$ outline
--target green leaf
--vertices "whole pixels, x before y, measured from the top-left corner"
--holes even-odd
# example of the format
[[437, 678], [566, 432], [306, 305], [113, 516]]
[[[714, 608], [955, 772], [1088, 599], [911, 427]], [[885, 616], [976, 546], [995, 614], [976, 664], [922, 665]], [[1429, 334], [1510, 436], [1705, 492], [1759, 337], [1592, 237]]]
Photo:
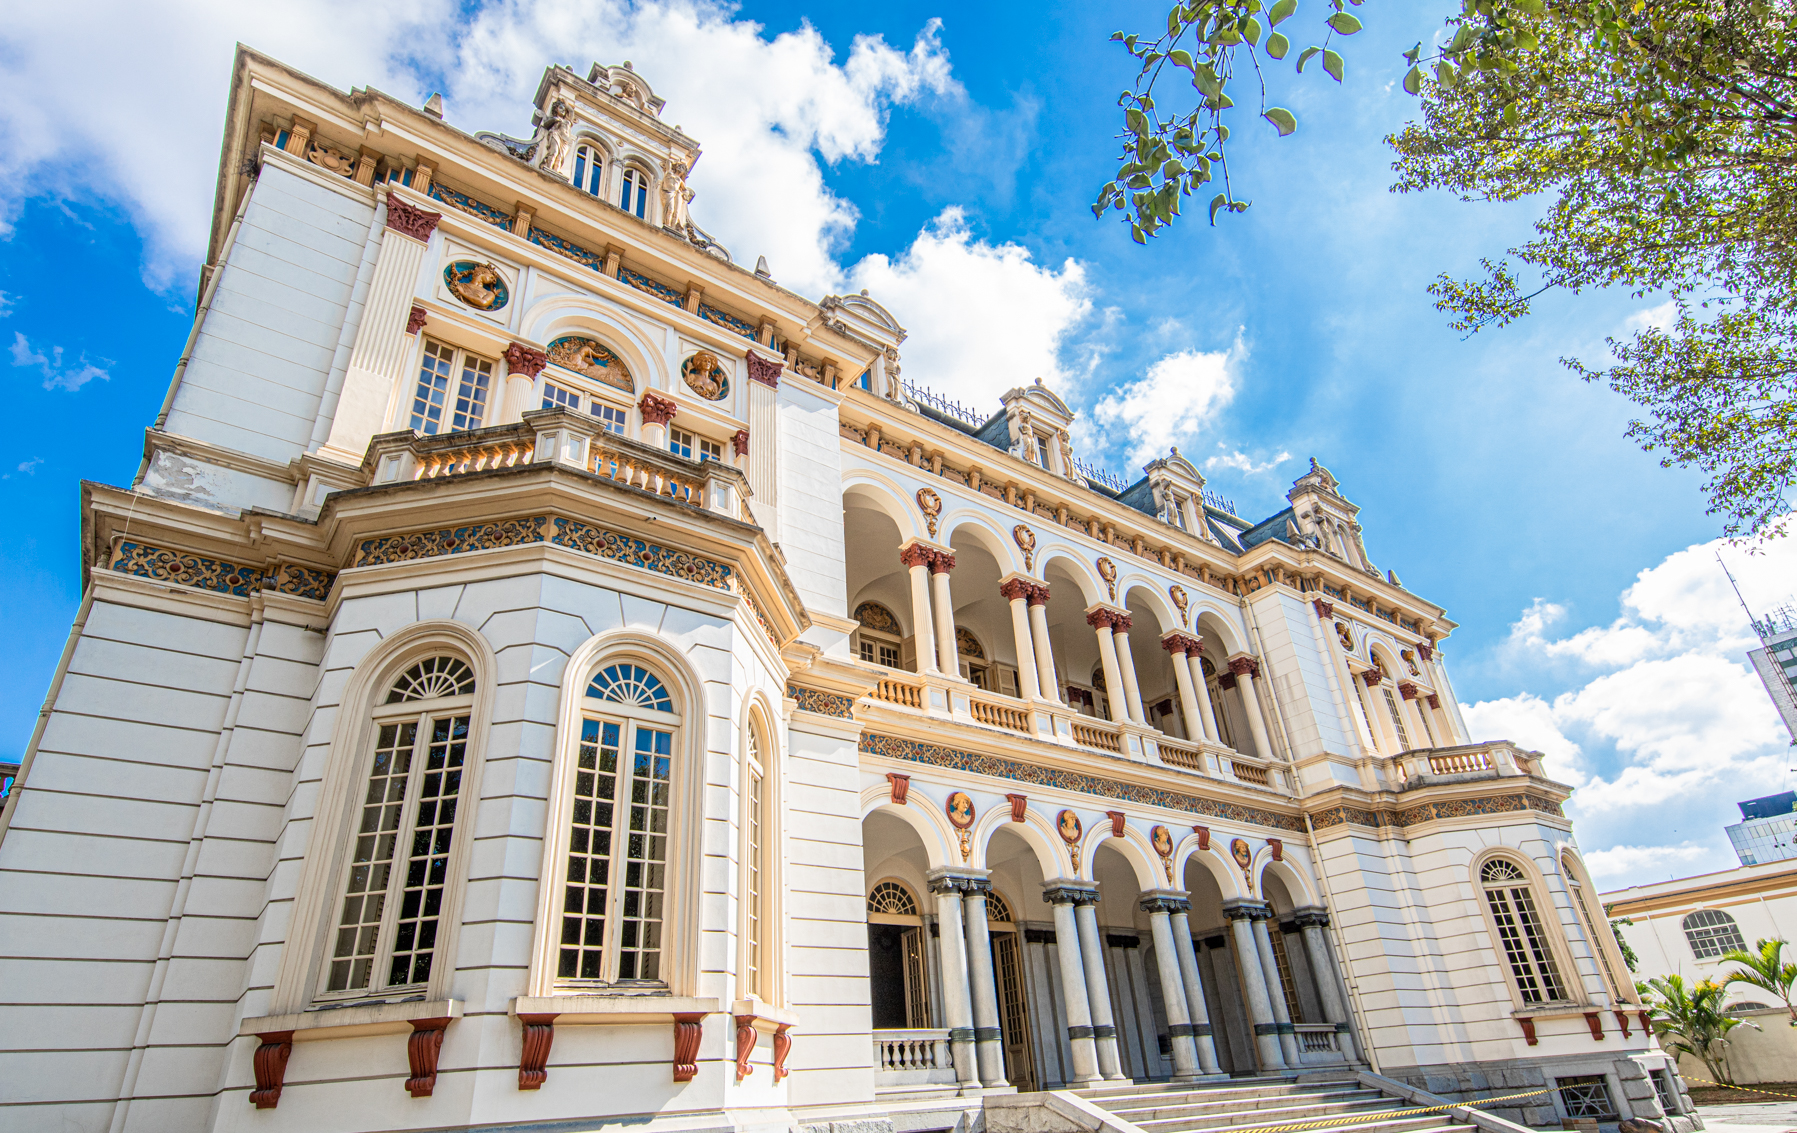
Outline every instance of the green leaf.
[[1149, 131], [1147, 118], [1141, 111], [1131, 108], [1126, 113], [1126, 120], [1129, 129], [1138, 136], [1146, 136]]
[[1324, 50], [1319, 47], [1313, 46], [1304, 50], [1300, 55], [1297, 61], [1296, 66], [1297, 72], [1301, 74], [1307, 62], [1317, 54]]
[[1276, 31], [1269, 35], [1265, 47], [1266, 53], [1272, 58], [1277, 60], [1285, 57], [1289, 50], [1290, 43], [1286, 36]]
[[1339, 83], [1343, 78], [1343, 59], [1336, 51], [1326, 49], [1323, 53], [1323, 66], [1326, 72]]
[[1512, 126], [1516, 125], [1520, 117], [1515, 103], [1510, 103], [1505, 106], [1502, 114], [1502, 118], [1505, 125]]
[[1167, 34], [1172, 35], [1176, 35], [1180, 29], [1182, 10], [1177, 5], [1169, 11], [1167, 22]]
[[1327, 24], [1339, 34], [1346, 36], [1351, 35], [1361, 30], [1363, 25], [1359, 19], [1351, 14], [1344, 12], [1339, 12], [1325, 20]]
[[1170, 53], [1169, 58], [1174, 65], [1190, 70], [1194, 70], [1194, 63], [1191, 54], [1183, 49], [1175, 49]]
[[1452, 89], [1458, 86], [1460, 77], [1458, 70], [1451, 64], [1445, 61], [1437, 62], [1435, 70], [1437, 79], [1444, 87]]
[[1457, 53], [1465, 48], [1475, 37], [1471, 27], [1462, 23], [1457, 29], [1454, 36], [1443, 50], [1449, 54]]
[[1262, 116], [1275, 127], [1281, 137], [1289, 136], [1297, 127], [1296, 118], [1290, 110], [1280, 107], [1271, 107]]
[[1419, 66], [1412, 66], [1403, 81], [1403, 87], [1406, 93], [1413, 95], [1419, 94], [1424, 80], [1423, 72]]
[[1110, 37], [1110, 41], [1123, 41], [1125, 38], [1125, 33], [1122, 31], [1116, 31]]
[[1542, 0], [1515, 0], [1516, 6], [1531, 16], [1541, 16], [1545, 10], [1545, 6]]
[[1278, 0], [1269, 11], [1269, 23], [1275, 27], [1293, 14], [1297, 7], [1297, 0]]
[[1139, 244], [1145, 244], [1146, 242], [1142, 227], [1138, 224], [1132, 222], [1132, 239]]
[[1214, 226], [1216, 213], [1227, 204], [1227, 196], [1224, 194], [1217, 194], [1210, 203], [1209, 210], [1210, 225]]
[[1258, 19], [1250, 17], [1243, 26], [1242, 36], [1250, 45], [1257, 45], [1263, 32], [1262, 25]]
[[1408, 62], [1414, 65], [1418, 62], [1421, 52], [1421, 44], [1420, 40], [1415, 46], [1402, 54], [1402, 57]]

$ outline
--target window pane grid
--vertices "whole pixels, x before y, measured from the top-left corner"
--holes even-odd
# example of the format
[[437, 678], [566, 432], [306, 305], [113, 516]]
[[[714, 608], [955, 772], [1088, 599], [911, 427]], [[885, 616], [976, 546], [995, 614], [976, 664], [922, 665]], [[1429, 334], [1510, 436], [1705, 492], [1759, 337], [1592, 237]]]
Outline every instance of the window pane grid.
[[580, 398], [578, 393], [545, 381], [541, 408], [546, 409], [558, 408], [579, 409]]
[[410, 428], [426, 434], [436, 434], [441, 430], [443, 410], [447, 398], [455, 351], [451, 348], [442, 344], [426, 341], [410, 421]]
[[[747, 880], [745, 898], [747, 909], [747, 944], [746, 981], [749, 994], [760, 996], [765, 995], [762, 984], [763, 916], [763, 775], [759, 766], [751, 766], [747, 787]], [[751, 756], [755, 757], [758, 744], [751, 738]]]
[[490, 361], [472, 356], [465, 356], [452, 421], [454, 430], [478, 429], [484, 420], [492, 374], [493, 365]]
[[1745, 941], [1735, 921], [1727, 914], [1717, 910], [1701, 910], [1686, 917], [1681, 924], [1696, 959], [1717, 959], [1729, 951], [1740, 950], [1745, 951]]
[[1618, 1114], [1610, 1095], [1603, 1075], [1586, 1075], [1556, 1079], [1556, 1085], [1569, 1118], [1586, 1119], [1615, 1120]]
[[[1485, 892], [1504, 952], [1522, 999], [1530, 1003], [1565, 999], [1565, 992], [1543, 933], [1531, 892], [1526, 886], [1488, 885]], [[1489, 864], [1485, 870], [1487, 881], [1504, 880], [1521, 873], [1512, 867], [1496, 871]]]
[[1390, 715], [1399, 744], [1400, 751], [1409, 750], [1411, 746], [1397, 700], [1389, 686], [1382, 686], [1381, 691]]
[[617, 435], [625, 435], [627, 415], [624, 410], [594, 399], [590, 404], [590, 413], [601, 421], [605, 429]]
[[610, 894], [614, 804], [616, 797], [618, 755], [622, 737], [620, 723], [584, 720], [576, 774], [558, 970], [559, 978], [603, 979], [604, 945]]
[[618, 974], [620, 980], [660, 980], [659, 965], [664, 902], [672, 733], [637, 726], [630, 788], [631, 798], [629, 829], [625, 844]]
[[1300, 1024], [1305, 1022], [1300, 1001], [1296, 989], [1284, 934], [1276, 924], [1269, 924], [1269, 937], [1276, 964], [1282, 991], [1291, 1021]]
[[462, 715], [433, 720], [420, 784], [418, 810], [413, 825], [412, 850], [401, 900], [388, 979], [389, 985], [419, 984], [429, 978], [438, 930], [467, 744], [470, 716]]
[[360, 990], [369, 986], [403, 811], [406, 786], [417, 733], [416, 721], [381, 726], [360, 817], [327, 986], [328, 991]]

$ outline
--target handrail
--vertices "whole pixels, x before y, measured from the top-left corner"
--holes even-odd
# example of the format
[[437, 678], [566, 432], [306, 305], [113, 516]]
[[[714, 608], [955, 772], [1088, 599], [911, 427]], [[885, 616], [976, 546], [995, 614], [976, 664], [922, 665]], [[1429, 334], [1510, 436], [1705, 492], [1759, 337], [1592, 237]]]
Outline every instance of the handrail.
[[878, 681], [873, 695], [876, 699], [914, 709], [922, 709], [923, 693], [922, 686], [900, 677], [883, 677]]
[[977, 697], [969, 697], [971, 714], [976, 721], [982, 724], [1027, 734], [1031, 732], [1029, 717], [1026, 712], [1010, 706], [984, 700]]
[[1123, 749], [1120, 730], [1113, 724], [1095, 720], [1095, 718], [1075, 718], [1072, 722], [1071, 730], [1075, 742], [1083, 746], [1121, 754]]
[[1201, 773], [1205, 773], [1208, 769], [1203, 749], [1163, 736], [1155, 741], [1163, 762], [1176, 767]]

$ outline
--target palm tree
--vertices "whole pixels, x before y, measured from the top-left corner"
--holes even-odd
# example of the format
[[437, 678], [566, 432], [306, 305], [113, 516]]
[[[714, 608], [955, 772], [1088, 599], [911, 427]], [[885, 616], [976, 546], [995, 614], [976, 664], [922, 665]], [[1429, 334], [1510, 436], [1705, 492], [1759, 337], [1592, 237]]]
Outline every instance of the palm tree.
[[1643, 1005], [1648, 1009], [1654, 1032], [1672, 1052], [1689, 1054], [1701, 1060], [1716, 1081], [1732, 1086], [1732, 1076], [1727, 1063], [1728, 1032], [1745, 1021], [1726, 1014], [1721, 1007], [1726, 994], [1723, 986], [1707, 979], [1687, 986], [1681, 976], [1675, 974], [1638, 983]]
[[1723, 961], [1743, 965], [1742, 969], [1727, 974], [1723, 982], [1724, 986], [1740, 983], [1756, 987], [1778, 996], [1783, 1002], [1791, 1016], [1791, 1026], [1797, 1027], [1797, 1006], [1793, 1006], [1793, 985], [1797, 983], [1797, 963], [1782, 963], [1782, 949], [1786, 942], [1777, 939], [1771, 940], [1762, 939], [1756, 942], [1756, 951], [1752, 953], [1741, 950], [1732, 950], [1723, 956]]

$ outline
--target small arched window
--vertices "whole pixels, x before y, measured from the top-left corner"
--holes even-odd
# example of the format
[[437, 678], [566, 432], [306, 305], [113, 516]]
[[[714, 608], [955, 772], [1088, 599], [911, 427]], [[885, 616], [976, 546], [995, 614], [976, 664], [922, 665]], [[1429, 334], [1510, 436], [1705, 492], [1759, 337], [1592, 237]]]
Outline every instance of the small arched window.
[[[1632, 1002], [1634, 998], [1624, 989], [1628, 986], [1618, 978], [1618, 971], [1611, 958], [1615, 930], [1611, 926], [1607, 918], [1601, 920], [1594, 915], [1594, 900], [1587, 896], [1583, 873], [1570, 852], [1563, 855], [1561, 865], [1575, 906], [1599, 963], [1607, 989], [1614, 1000], [1620, 1003]], [[1602, 911], [1602, 905], [1596, 905], [1597, 911]]]
[[867, 912], [873, 916], [890, 916], [920, 918], [919, 906], [913, 894], [903, 885], [895, 881], [882, 881], [874, 887], [867, 898]]
[[626, 168], [621, 180], [620, 207], [640, 218], [644, 218], [646, 214], [648, 179], [643, 171], [633, 168]]
[[566, 818], [569, 834], [557, 959], [557, 979], [606, 984], [664, 984], [662, 969], [675, 743], [679, 718], [664, 680], [642, 665], [625, 662], [600, 667], [585, 691], [573, 789]]
[[1499, 942], [1521, 998], [1526, 1003], [1559, 1001], [1567, 998], [1564, 984], [1557, 968], [1527, 875], [1518, 864], [1501, 858], [1489, 861], [1481, 868], [1480, 879]]
[[987, 892], [986, 899], [987, 918], [989, 923], [1008, 924], [1013, 923], [1014, 917], [1011, 908], [1003, 896], [995, 890]]
[[901, 664], [901, 626], [890, 610], [879, 602], [864, 601], [855, 609], [855, 618], [860, 628], [856, 632], [858, 654], [861, 660], [890, 668], [899, 668]]
[[768, 813], [768, 745], [764, 737], [760, 717], [751, 717], [746, 733], [743, 802], [743, 946], [742, 984], [745, 993], [765, 1000], [770, 998], [769, 959], [768, 839], [772, 826]]
[[338, 892], [336, 928], [324, 974], [324, 993], [358, 995], [425, 985], [433, 969], [458, 814], [466, 797], [462, 771], [467, 761], [475, 677], [467, 662], [454, 656], [434, 656], [410, 666], [396, 678], [374, 713], [374, 743], [354, 825], [355, 838]]
[[575, 157], [573, 182], [576, 187], [596, 197], [601, 196], [603, 192], [602, 174], [603, 164], [599, 149], [589, 144], [582, 144], [576, 148]]
[[1745, 941], [1735, 920], [1728, 914], [1719, 910], [1701, 910], [1684, 917], [1681, 927], [1696, 958], [1701, 959], [1719, 958], [1729, 951], [1746, 950]]

